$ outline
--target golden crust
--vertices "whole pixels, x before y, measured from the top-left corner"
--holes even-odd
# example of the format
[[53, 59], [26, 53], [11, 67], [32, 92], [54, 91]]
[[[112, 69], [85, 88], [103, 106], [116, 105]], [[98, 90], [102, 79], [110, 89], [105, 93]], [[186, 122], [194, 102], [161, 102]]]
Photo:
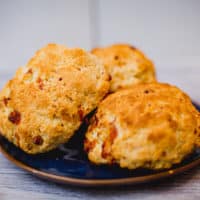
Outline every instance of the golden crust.
[[196, 136], [196, 146], [200, 148], [200, 111], [198, 114], [197, 112], [198, 123], [198, 127], [196, 131], [195, 130]]
[[96, 48], [91, 51], [91, 52], [102, 60], [110, 76], [111, 80], [111, 86], [110, 91], [113, 92], [119, 89], [131, 86], [132, 85], [138, 83], [148, 83], [156, 81], [155, 73], [155, 69], [153, 63], [139, 50], [129, 45], [125, 44], [117, 44], [103, 48]]
[[199, 114], [192, 104], [188, 96], [176, 87], [160, 83], [152, 83], [148, 84], [137, 84], [131, 88], [122, 90], [110, 95], [102, 101], [98, 108], [97, 112], [93, 118], [88, 130], [86, 134], [85, 149], [88, 153], [89, 160], [97, 164], [103, 164], [118, 163], [121, 167], [126, 168], [133, 169], [141, 167], [145, 168], [158, 169], [169, 168], [174, 164], [179, 163], [184, 157], [192, 152], [195, 146], [195, 138], [197, 133]]
[[68, 49], [62, 46], [54, 44], [50, 44], [37, 52], [35, 56], [30, 60], [26, 67], [20, 68], [12, 80], [8, 82], [4, 88], [0, 93], [0, 133], [23, 150], [28, 153], [34, 154], [48, 151], [67, 141], [79, 127], [84, 117], [94, 109], [95, 109], [109, 89], [109, 85], [108, 76], [101, 62], [95, 56], [88, 53], [81, 49]]

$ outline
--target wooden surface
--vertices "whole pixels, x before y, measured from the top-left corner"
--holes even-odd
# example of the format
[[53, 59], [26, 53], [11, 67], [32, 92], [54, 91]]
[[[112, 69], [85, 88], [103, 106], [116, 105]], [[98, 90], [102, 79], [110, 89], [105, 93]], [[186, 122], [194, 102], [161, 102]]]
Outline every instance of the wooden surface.
[[[178, 200], [195, 199], [200, 199], [200, 166], [181, 175], [169, 179], [154, 183], [145, 184], [137, 186], [132, 186], [117, 188], [103, 188], [99, 189], [83, 188], [69, 186], [65, 186], [41, 180], [16, 167], [0, 154], [0, 200], [19, 200], [23, 199], [34, 200], [60, 200], [93, 199], [110, 199], [108, 200], [121, 199], [125, 200], [132, 199], [156, 200], [159, 199], [169, 200], [169, 198]], [[157, 68], [159, 80], [170, 82], [177, 85], [188, 92], [197, 103], [200, 98], [199, 88], [200, 82], [200, 68], [198, 65], [190, 66], [180, 66], [176, 65], [176, 66]], [[10, 78], [10, 74], [3, 74], [1, 71], [0, 78], [0, 87]]]
[[117, 188], [104, 188], [100, 189], [82, 188], [67, 186], [56, 184], [41, 180], [19, 169], [14, 166], [8, 161], [0, 155], [0, 200], [19, 200], [23, 199], [34, 200], [55, 200], [53, 199], [60, 200], [70, 200], [87, 199], [85, 200], [94, 199], [110, 199], [108, 200], [121, 199], [125, 200], [128, 199], [144, 199], [151, 200], [164, 199], [169, 199], [169, 198], [178, 200], [199, 199], [200, 197], [199, 189], [200, 185], [200, 167], [196, 167], [196, 168], [190, 171], [164, 181], [148, 184], [136, 186], [132, 186]]

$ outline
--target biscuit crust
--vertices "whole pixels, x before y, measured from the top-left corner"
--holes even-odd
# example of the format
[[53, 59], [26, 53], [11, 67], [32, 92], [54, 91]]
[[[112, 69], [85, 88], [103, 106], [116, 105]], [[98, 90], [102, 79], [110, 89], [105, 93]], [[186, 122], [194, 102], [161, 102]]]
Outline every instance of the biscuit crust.
[[196, 137], [199, 132], [198, 127], [199, 113], [192, 104], [189, 97], [179, 89], [176, 87], [161, 83], [152, 83], [148, 84], [138, 84], [128, 89], [121, 90], [108, 96], [108, 97], [101, 102], [95, 115], [92, 119], [86, 135], [84, 146], [88, 156], [89, 160], [96, 164], [108, 164], [117, 163], [123, 168], [133, 169], [143, 167], [141, 168], [160, 169], [169, 168], [174, 164], [180, 163], [183, 158], [191, 153], [195, 147]]
[[125, 88], [138, 83], [148, 83], [156, 81], [155, 70], [153, 63], [139, 50], [134, 47], [127, 44], [117, 44], [103, 48], [96, 48], [91, 51], [91, 52], [102, 60], [110, 76], [111, 80], [111, 85], [110, 92], [114, 92], [122, 88]]
[[67, 142], [79, 127], [86, 115], [96, 108], [99, 103], [109, 90], [109, 85], [108, 76], [101, 62], [95, 56], [88, 53], [81, 49], [70, 49], [60, 45], [54, 44], [50, 44], [39, 50], [35, 55], [28, 63], [26, 67], [19, 68], [13, 79], [9, 81], [0, 93], [0, 131], [2, 135], [26, 152], [32, 154], [46, 152], [57, 147], [60, 144]]

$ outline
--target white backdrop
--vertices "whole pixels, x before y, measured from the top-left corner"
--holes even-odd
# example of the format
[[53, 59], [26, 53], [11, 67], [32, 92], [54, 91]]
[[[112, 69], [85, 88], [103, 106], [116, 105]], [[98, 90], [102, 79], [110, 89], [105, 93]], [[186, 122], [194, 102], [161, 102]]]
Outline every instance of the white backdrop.
[[72, 47], [78, 46], [89, 49], [95, 46], [104, 45], [108, 45], [117, 42], [123, 42], [130, 43], [143, 50], [154, 62], [156, 66], [158, 79], [161, 81], [169, 82], [177, 85], [191, 95], [193, 99], [200, 101], [200, 95], [198, 87], [200, 81], [200, 1], [196, 0], [168, 0], [164, 1], [160, 0], [28, 0], [0, 0], [0, 87], [4, 84], [6, 80], [12, 76], [18, 66], [25, 65], [27, 61], [37, 49], [50, 42], [54, 42], [66, 45]]

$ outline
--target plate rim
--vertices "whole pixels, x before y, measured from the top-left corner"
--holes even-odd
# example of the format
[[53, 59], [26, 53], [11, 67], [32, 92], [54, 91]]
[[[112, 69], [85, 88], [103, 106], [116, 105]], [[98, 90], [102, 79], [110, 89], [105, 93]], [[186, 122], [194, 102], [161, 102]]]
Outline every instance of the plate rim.
[[[197, 159], [189, 163], [175, 169], [167, 169], [164, 171], [156, 173], [158, 174], [153, 174], [136, 177], [119, 178], [113, 179], [114, 178], [108, 179], [87, 179], [75, 178], [67, 176], [62, 176], [48, 173], [32, 167], [20, 161], [15, 158], [4, 149], [0, 143], [0, 151], [5, 158], [6, 158], [12, 163], [16, 166], [26, 171], [35, 176], [45, 180], [50, 180], [50, 181], [58, 183], [71, 185], [85, 187], [91, 187], [112, 186], [132, 185], [150, 182], [162, 179], [162, 178], [171, 177], [179, 174], [183, 172], [187, 171], [200, 164], [200, 157]], [[200, 102], [199, 102], [192, 100], [192, 103], [196, 106], [200, 108]]]
[[71, 185], [78, 186], [90, 187], [113, 186], [131, 185], [145, 183], [150, 182], [164, 178], [169, 177], [176, 175], [177, 175], [194, 167], [200, 164], [200, 158], [197, 159], [187, 164], [182, 166], [175, 169], [168, 169], [165, 171], [160, 172], [156, 174], [146, 175], [137, 177], [133, 177], [110, 179], [88, 179], [74, 178], [67, 176], [62, 176], [49, 173], [40, 170], [27, 165], [24, 163], [16, 159], [11, 155], [3, 148], [1, 144], [0, 145], [0, 151], [10, 162], [14, 164], [18, 167], [28, 172], [33, 175], [45, 180], [49, 180], [58, 183]]

